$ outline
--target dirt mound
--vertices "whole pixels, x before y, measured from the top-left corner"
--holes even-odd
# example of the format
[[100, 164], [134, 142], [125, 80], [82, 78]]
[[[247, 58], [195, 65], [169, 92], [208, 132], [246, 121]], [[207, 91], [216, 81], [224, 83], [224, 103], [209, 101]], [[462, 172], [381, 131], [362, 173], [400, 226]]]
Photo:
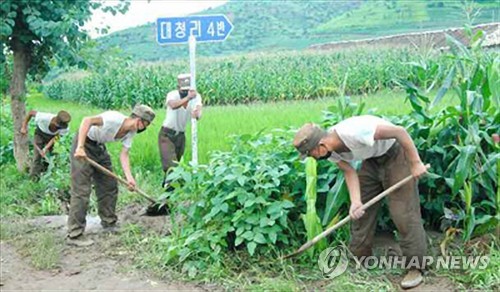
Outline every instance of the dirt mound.
[[118, 212], [119, 221], [120, 221], [122, 225], [131, 224], [137, 225], [145, 230], [155, 232], [162, 235], [166, 235], [170, 234], [170, 216], [157, 216], [151, 217], [143, 215], [145, 212], [145, 207], [138, 205], [129, 205]]
[[[133, 224], [138, 226], [145, 231], [157, 233], [163, 235], [169, 235], [171, 225], [169, 216], [159, 216], [151, 217], [143, 215], [145, 211], [145, 208], [139, 205], [130, 205], [118, 211], [118, 221], [121, 226], [124, 227], [129, 224]], [[57, 230], [57, 233], [61, 234], [65, 234], [67, 230], [67, 223], [68, 215], [54, 215], [52, 216], [41, 216], [28, 220], [26, 223], [34, 228], [50, 229]], [[99, 217], [88, 215], [86, 218], [87, 223], [86, 224], [85, 234], [91, 235], [100, 233], [102, 230]]]

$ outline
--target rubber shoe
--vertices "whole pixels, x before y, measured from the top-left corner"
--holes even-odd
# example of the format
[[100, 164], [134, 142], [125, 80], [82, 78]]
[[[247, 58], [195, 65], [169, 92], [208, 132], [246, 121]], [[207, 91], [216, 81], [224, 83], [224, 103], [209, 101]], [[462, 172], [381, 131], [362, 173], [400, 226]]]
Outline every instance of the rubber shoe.
[[86, 247], [90, 246], [94, 244], [94, 241], [90, 239], [87, 239], [82, 236], [79, 236], [75, 238], [68, 237], [66, 238], [66, 242], [68, 245], [80, 247]]
[[404, 289], [414, 288], [415, 287], [422, 283], [423, 279], [422, 273], [418, 270], [410, 270], [405, 276], [401, 282], [401, 287]]

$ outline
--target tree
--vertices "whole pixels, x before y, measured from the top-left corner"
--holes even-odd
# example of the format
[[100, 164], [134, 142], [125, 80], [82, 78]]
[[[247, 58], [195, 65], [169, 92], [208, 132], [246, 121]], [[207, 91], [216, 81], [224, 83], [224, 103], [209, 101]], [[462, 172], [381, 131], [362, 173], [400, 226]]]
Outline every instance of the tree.
[[118, 12], [125, 13], [128, 9], [129, 4], [128, 0], [121, 0], [110, 5], [104, 5], [102, 1], [80, 0], [3, 0], [0, 4], [0, 11], [2, 18], [0, 25], [0, 60], [5, 60], [4, 52], [11, 51], [13, 55], [13, 70], [10, 84], [11, 106], [14, 125], [14, 154], [19, 171], [24, 171], [28, 165], [28, 136], [20, 134], [20, 130], [25, 113], [26, 79], [28, 72], [32, 70], [39, 74], [45, 72], [49, 60], [55, 58], [64, 63], [83, 65], [84, 61], [78, 55], [79, 48], [89, 39], [87, 32], [83, 29], [83, 25], [90, 19], [94, 10], [99, 9], [114, 15]]

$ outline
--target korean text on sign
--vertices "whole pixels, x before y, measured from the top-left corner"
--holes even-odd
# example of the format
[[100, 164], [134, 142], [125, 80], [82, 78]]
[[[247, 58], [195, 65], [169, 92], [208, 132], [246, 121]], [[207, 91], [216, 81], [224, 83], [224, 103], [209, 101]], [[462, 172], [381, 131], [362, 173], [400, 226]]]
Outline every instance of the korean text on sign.
[[190, 35], [194, 35], [198, 42], [211, 41], [222, 41], [227, 38], [233, 27], [232, 25], [224, 15], [212, 15], [208, 16], [194, 16], [186, 17], [164, 18], [157, 18], [157, 40], [159, 44], [180, 43], [184, 43], [188, 41]]

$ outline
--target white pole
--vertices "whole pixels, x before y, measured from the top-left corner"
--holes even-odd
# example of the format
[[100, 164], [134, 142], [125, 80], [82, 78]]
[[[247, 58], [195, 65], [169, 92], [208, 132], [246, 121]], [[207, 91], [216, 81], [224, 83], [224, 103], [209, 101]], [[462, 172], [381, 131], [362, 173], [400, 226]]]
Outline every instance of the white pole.
[[[196, 39], [192, 34], [189, 38], [190, 65], [191, 82], [190, 87], [196, 91], [196, 67], [195, 63], [196, 45]], [[191, 118], [191, 131], [192, 153], [192, 158], [191, 162], [195, 165], [198, 164], [198, 151], [197, 142], [198, 144], [197, 137], [197, 118]]]

